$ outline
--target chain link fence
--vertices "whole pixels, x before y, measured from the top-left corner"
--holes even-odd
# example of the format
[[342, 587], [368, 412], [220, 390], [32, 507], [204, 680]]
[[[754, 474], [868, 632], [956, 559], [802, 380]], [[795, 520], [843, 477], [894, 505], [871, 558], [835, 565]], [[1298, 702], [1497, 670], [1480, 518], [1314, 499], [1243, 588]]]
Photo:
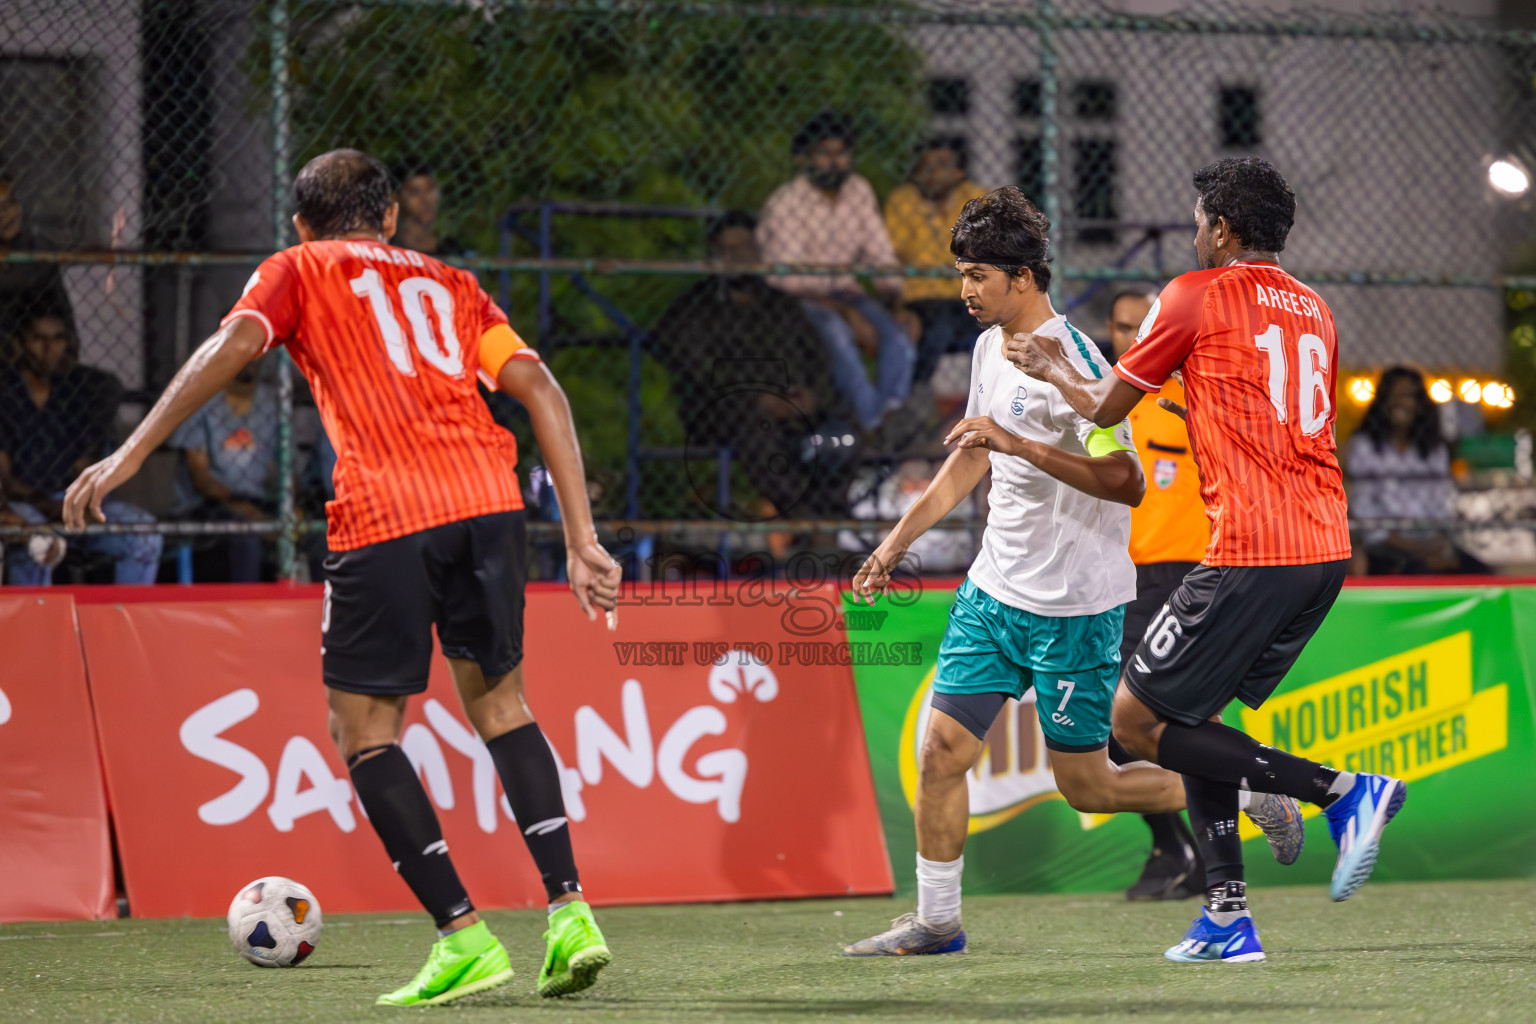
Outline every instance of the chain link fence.
[[[293, 242], [287, 186], [304, 160], [339, 145], [366, 149], [393, 167], [402, 195], [401, 243], [474, 269], [567, 388], [579, 427], [596, 515], [641, 554], [672, 548], [727, 554], [767, 543], [863, 544], [857, 522], [899, 516], [939, 464], [944, 424], [963, 411], [975, 324], [964, 315], [947, 253], [948, 227], [965, 196], [1016, 183], [1053, 221], [1055, 303], [1099, 340], [1121, 289], [1152, 289], [1193, 266], [1191, 172], [1224, 154], [1262, 154], [1285, 172], [1300, 199], [1285, 266], [1318, 289], [1337, 315], [1345, 379], [1406, 361], [1448, 378], [1510, 381], [1517, 407], [1449, 402], [1462, 431], [1527, 419], [1536, 387], [1529, 312], [1536, 289], [1532, 202], [1489, 185], [1494, 159], [1536, 169], [1536, 35], [1450, 15], [1285, 13], [1237, 4], [1201, 4], [1153, 17], [1110, 2], [731, 3], [628, 0], [325, 0], [0, 0], [0, 404], [0, 451], [7, 452], [6, 537], [52, 521], [58, 490], [126, 432], [234, 301], [263, 255]], [[235, 578], [292, 571], [317, 557], [331, 454], [304, 386], [280, 354], [205, 408], [123, 493], [113, 527], [72, 541], [71, 578]], [[525, 492], [537, 518], [557, 515], [526, 416], [505, 396], [487, 395], [494, 416], [519, 437]], [[977, 507], [958, 510], [953, 533], [927, 553], [930, 568], [962, 568], [975, 548]], [[1339, 397], [1345, 430], [1360, 416], [1360, 389]], [[562, 562], [551, 548], [537, 560], [552, 575]]]

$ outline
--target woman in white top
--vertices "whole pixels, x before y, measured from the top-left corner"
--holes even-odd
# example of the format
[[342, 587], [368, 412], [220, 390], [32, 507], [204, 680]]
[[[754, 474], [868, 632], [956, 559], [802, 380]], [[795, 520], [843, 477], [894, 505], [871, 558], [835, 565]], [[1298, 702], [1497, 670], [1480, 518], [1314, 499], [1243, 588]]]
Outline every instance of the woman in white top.
[[[1455, 518], [1456, 488], [1450, 472], [1451, 452], [1441, 433], [1438, 408], [1431, 401], [1421, 372], [1397, 365], [1384, 371], [1362, 422], [1346, 447], [1351, 518], [1365, 520], [1388, 518], [1447, 520]], [[1410, 530], [1381, 528], [1365, 530], [1362, 544], [1369, 574], [1487, 573], [1488, 567], [1456, 547], [1447, 531], [1430, 529]]]

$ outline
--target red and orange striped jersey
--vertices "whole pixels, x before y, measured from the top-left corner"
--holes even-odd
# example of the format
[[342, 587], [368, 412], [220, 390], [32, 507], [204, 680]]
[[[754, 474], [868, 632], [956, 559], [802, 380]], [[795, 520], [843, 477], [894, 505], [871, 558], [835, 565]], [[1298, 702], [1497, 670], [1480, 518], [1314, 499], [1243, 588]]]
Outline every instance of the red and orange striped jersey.
[[[326, 240], [301, 244], [271, 256], [260, 265], [224, 322], [237, 317], [251, 317], [267, 330], [267, 347], [284, 343], [310, 385], [326, 431], [336, 451], [335, 499], [327, 504], [329, 548], [337, 551], [354, 549], [454, 521], [522, 507], [513, 436], [494, 422], [476, 388], [482, 338], [487, 332], [510, 333], [506, 317], [470, 274], [416, 252], [371, 241]], [[537, 357], [518, 339], [515, 355]]]
[[1250, 262], [1182, 275], [1163, 289], [1131, 349], [1114, 368], [1122, 379], [1143, 390], [1156, 393], [1174, 370], [1181, 370], [1188, 401], [1187, 424], [1201, 479], [1201, 493], [1213, 528], [1205, 564], [1241, 566], [1307, 564], [1342, 559], [1350, 555], [1346, 499], [1335, 451], [1337, 338], [1332, 313], [1316, 294], [1273, 263]]

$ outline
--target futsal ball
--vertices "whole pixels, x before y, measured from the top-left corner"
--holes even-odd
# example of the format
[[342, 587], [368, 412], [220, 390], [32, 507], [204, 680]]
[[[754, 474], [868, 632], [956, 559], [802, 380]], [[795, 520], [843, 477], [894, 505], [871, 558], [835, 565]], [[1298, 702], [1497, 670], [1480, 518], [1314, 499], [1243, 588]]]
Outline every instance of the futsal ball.
[[227, 917], [228, 935], [236, 951], [248, 961], [260, 967], [290, 967], [302, 963], [316, 948], [322, 927], [321, 908], [308, 888], [290, 879], [271, 875], [252, 882], [241, 889], [232, 902]]

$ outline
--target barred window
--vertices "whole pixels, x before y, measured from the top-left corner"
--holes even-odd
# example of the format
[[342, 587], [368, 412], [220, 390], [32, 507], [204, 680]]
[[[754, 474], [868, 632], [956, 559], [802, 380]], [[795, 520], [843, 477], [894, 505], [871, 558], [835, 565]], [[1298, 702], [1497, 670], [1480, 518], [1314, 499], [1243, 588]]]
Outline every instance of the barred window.
[[1030, 200], [1038, 205], [1042, 202], [1044, 190], [1044, 170], [1042, 145], [1040, 137], [1020, 135], [1013, 139], [1014, 163], [1014, 181]]
[[928, 83], [928, 100], [931, 113], [935, 115], [964, 116], [968, 114], [970, 109], [970, 84], [967, 79], [960, 77], [940, 77], [931, 79]]
[[1041, 86], [1039, 79], [1015, 79], [1013, 91], [1013, 103], [1015, 116], [1021, 118], [1033, 118], [1040, 117], [1042, 113]]
[[1223, 86], [1218, 92], [1218, 125], [1221, 145], [1225, 148], [1249, 149], [1261, 144], [1260, 114], [1257, 90], [1249, 86]]
[[1073, 210], [1078, 220], [1088, 222], [1079, 228], [1078, 237], [1083, 243], [1098, 244], [1113, 243], [1117, 236], [1113, 222], [1119, 218], [1117, 147], [1116, 140], [1101, 138], [1081, 138], [1072, 142]]
[[1080, 120], [1103, 121], [1111, 121], [1115, 119], [1117, 111], [1117, 84], [1111, 81], [1099, 80], [1089, 80], [1076, 83], [1072, 90], [1072, 106], [1074, 115]]

